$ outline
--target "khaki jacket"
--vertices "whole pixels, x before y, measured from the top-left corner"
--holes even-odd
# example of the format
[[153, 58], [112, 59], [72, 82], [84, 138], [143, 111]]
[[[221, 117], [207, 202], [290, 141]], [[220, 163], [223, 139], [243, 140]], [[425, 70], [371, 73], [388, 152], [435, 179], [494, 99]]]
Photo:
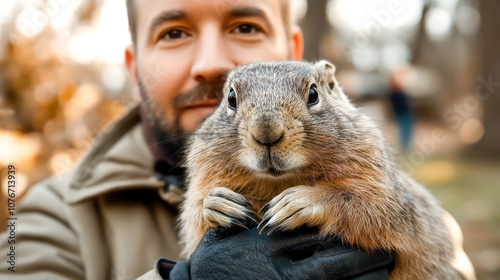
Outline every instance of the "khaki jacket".
[[[153, 157], [147, 145], [141, 126], [137, 108], [135, 108], [110, 127], [107, 132], [94, 141], [93, 145], [71, 173], [60, 177], [52, 177], [34, 185], [16, 206], [15, 244], [8, 244], [9, 230], [0, 234], [0, 279], [134, 279], [146, 273], [141, 279], [160, 279], [153, 269], [154, 263], [158, 258], [163, 257], [176, 260], [180, 251], [175, 224], [176, 208], [161, 198], [164, 183], [157, 180], [153, 172]], [[15, 246], [15, 272], [9, 271], [9, 260], [10, 246]]]

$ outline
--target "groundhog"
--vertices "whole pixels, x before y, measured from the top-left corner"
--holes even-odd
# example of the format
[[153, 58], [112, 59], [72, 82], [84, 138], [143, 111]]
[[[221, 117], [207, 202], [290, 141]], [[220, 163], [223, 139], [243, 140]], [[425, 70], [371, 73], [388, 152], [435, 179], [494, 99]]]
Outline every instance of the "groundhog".
[[321, 235], [337, 235], [345, 242], [367, 250], [387, 250], [393, 254], [395, 265], [389, 279], [475, 279], [472, 267], [462, 248], [461, 232], [456, 223], [438, 204], [435, 198], [422, 186], [397, 169], [382, 134], [370, 119], [351, 104], [335, 79], [335, 66], [325, 60], [314, 64], [305, 62], [276, 62], [254, 63], [238, 67], [228, 74], [221, 103], [189, 140], [185, 163], [187, 170], [187, 189], [180, 216], [180, 234], [185, 258], [192, 253], [208, 228], [238, 224], [241, 219], [253, 219], [257, 221], [262, 232], [269, 234], [277, 230], [288, 231], [305, 225], [318, 227]]

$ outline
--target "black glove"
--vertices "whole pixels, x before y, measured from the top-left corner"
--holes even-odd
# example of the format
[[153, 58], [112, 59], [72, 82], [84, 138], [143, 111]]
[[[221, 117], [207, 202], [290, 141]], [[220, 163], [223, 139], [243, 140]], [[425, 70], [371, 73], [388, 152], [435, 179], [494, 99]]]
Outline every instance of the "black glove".
[[164, 259], [158, 261], [157, 268], [164, 279], [176, 280], [201, 279], [324, 279], [339, 279], [376, 280], [387, 279], [392, 263], [392, 259], [389, 253], [379, 252], [369, 253], [365, 251], [345, 245], [337, 237], [321, 238], [315, 228], [304, 228], [291, 232], [275, 232], [271, 235], [259, 234], [255, 224], [246, 224], [252, 227], [248, 230], [235, 226], [227, 229], [223, 228], [210, 229], [203, 238], [188, 262], [182, 261], [177, 263]]

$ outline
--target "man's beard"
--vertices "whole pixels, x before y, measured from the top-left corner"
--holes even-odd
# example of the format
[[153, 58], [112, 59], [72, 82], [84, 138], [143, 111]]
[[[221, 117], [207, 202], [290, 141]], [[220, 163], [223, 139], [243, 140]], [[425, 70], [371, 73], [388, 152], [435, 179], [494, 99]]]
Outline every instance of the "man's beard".
[[213, 82], [207, 82], [201, 83], [191, 90], [186, 92], [177, 94], [173, 100], [173, 104], [166, 110], [172, 110], [174, 114], [169, 114], [174, 119], [167, 119], [165, 112], [161, 111], [155, 102], [152, 98], [143, 82], [142, 77], [138, 74], [138, 82], [140, 94], [142, 98], [144, 107], [147, 117], [149, 123], [154, 132], [159, 144], [163, 146], [173, 148], [176, 150], [183, 147], [187, 136], [191, 134], [182, 128], [180, 124], [181, 108], [184, 108], [196, 102], [211, 99], [216, 99], [220, 101], [223, 95], [222, 91], [224, 83], [225, 75]]

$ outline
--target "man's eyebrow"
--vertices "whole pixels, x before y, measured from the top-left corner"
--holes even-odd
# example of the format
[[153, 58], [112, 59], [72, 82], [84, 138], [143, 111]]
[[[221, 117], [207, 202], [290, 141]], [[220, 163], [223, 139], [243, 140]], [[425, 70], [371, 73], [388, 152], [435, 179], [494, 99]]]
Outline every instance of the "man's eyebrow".
[[228, 12], [227, 13], [228, 16], [233, 17], [255, 16], [261, 17], [267, 19], [267, 17], [264, 11], [258, 8], [254, 7], [234, 7]]
[[187, 17], [185, 12], [181, 10], [172, 10], [168, 11], [164, 11], [158, 15], [152, 20], [148, 31], [152, 33], [155, 30], [157, 26], [165, 22], [169, 21], [185, 19]]

